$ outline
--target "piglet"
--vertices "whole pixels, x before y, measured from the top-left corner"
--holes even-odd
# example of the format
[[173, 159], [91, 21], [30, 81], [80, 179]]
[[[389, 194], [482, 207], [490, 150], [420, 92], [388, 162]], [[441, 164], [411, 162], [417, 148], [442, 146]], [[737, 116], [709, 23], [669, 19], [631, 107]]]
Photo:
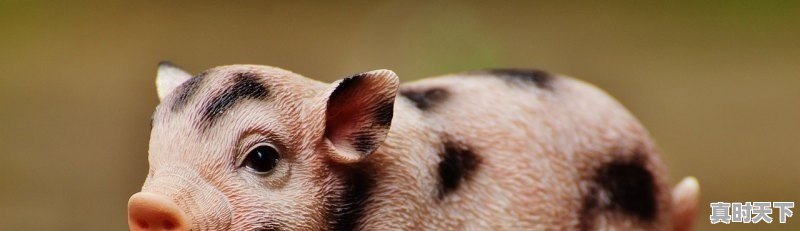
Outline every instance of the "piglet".
[[132, 196], [128, 204], [129, 229], [133, 230], [690, 230], [699, 194], [698, 182], [690, 176], [672, 189], [660, 153], [645, 129], [623, 106], [599, 89], [581, 81], [537, 70], [517, 69], [494, 69], [462, 72], [400, 85], [395, 72], [381, 69], [349, 76], [328, 85], [280, 68], [254, 65], [235, 65], [216, 67], [194, 76], [165, 61], [159, 65], [156, 81], [160, 102], [153, 116], [149, 152], [149, 171], [142, 190]]

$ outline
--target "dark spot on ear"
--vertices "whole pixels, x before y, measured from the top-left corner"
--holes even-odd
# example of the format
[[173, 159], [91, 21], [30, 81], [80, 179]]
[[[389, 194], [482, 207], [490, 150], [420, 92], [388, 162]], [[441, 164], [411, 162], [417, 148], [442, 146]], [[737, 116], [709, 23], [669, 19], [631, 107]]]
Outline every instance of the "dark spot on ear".
[[232, 83], [230, 87], [225, 90], [220, 94], [210, 100], [203, 110], [201, 121], [205, 124], [205, 128], [211, 126], [217, 118], [221, 117], [224, 113], [238, 102], [244, 99], [265, 99], [268, 94], [267, 88], [258, 81], [258, 76], [253, 73], [246, 72], [244, 73], [238, 73], [231, 79]]
[[452, 192], [456, 190], [463, 181], [469, 179], [477, 168], [480, 162], [480, 158], [475, 153], [470, 150], [452, 143], [446, 143], [443, 150], [441, 162], [439, 163], [438, 170], [440, 182], [438, 196], [440, 199]]
[[592, 181], [593, 186], [585, 196], [581, 213], [581, 220], [582, 226], [589, 227], [594, 215], [606, 211], [615, 211], [633, 217], [637, 218], [642, 221], [651, 222], [656, 218], [657, 212], [656, 187], [653, 174], [644, 166], [643, 161], [638, 158], [631, 160], [616, 160], [605, 164], [598, 169]]
[[174, 112], [178, 111], [184, 107], [192, 96], [196, 93], [201, 84], [205, 78], [206, 73], [204, 72], [191, 78], [183, 83], [176, 88], [174, 95], [174, 99], [170, 108]]
[[371, 168], [364, 163], [353, 166], [334, 166], [342, 181], [341, 187], [335, 190], [335, 194], [328, 198], [326, 205], [326, 217], [329, 230], [340, 231], [358, 230], [365, 214], [365, 209], [371, 195], [371, 191], [375, 184]]
[[402, 90], [400, 94], [405, 97], [414, 102], [415, 106], [421, 110], [425, 110], [447, 98], [449, 94], [446, 90], [439, 88], [433, 88], [422, 91], [408, 90]]
[[393, 115], [393, 100], [376, 106], [372, 113], [374, 116], [370, 119], [374, 119], [374, 120], [370, 127], [353, 132], [350, 136], [349, 141], [354, 149], [356, 151], [365, 155], [372, 153], [380, 146], [380, 137], [378, 137], [381, 133], [379, 130], [389, 129]]
[[380, 129], [388, 129], [391, 123], [393, 117], [394, 101], [393, 96], [391, 99], [381, 103], [374, 108], [373, 112], [375, 121], [374, 126], [376, 126]]
[[369, 154], [373, 152], [378, 146], [377, 138], [377, 134], [375, 132], [367, 130], [362, 131], [358, 131], [352, 134], [353, 138], [352, 137], [351, 143], [354, 149], [358, 152], [365, 154]]
[[[361, 84], [365, 82], [363, 80], [366, 73], [361, 73], [348, 77], [344, 78], [337, 86], [328, 98], [333, 99], [338, 99], [344, 94], [348, 92], [353, 93], [347, 90], [357, 88]], [[329, 100], [328, 104], [330, 107], [331, 102]]]
[[552, 89], [551, 83], [555, 77], [549, 73], [541, 70], [532, 69], [510, 68], [504, 68], [500, 69], [490, 69], [482, 71], [483, 72], [503, 79], [512, 84], [533, 84], [538, 87], [544, 89]]

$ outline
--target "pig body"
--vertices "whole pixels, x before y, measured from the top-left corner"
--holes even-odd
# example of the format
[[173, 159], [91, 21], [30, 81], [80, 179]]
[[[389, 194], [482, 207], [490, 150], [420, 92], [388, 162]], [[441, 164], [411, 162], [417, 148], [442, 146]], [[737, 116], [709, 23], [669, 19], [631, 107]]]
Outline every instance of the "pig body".
[[209, 230], [637, 230], [684, 230], [689, 227], [697, 198], [697, 184], [691, 179], [670, 193], [666, 169], [645, 129], [619, 104], [597, 88], [579, 81], [535, 70], [503, 69], [463, 72], [401, 85], [392, 71], [383, 70], [361, 73], [327, 85], [287, 71], [266, 66], [240, 65], [217, 67], [194, 77], [169, 64], [161, 64], [157, 83], [161, 102], [154, 116], [149, 155], [150, 171], [142, 190], [129, 201], [129, 223], [132, 230], [176, 229]]

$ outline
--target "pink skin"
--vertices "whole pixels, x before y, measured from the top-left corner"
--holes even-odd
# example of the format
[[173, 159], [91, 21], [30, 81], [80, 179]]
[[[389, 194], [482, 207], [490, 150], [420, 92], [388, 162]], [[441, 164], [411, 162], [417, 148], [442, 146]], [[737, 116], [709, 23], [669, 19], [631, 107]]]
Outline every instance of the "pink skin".
[[[559, 95], [510, 87], [498, 79], [472, 77], [468, 81], [458, 74], [398, 86], [398, 77], [392, 71], [382, 70], [362, 73], [357, 84], [343, 80], [328, 85], [279, 68], [249, 65], [222, 66], [208, 70], [183, 106], [176, 107], [192, 75], [169, 64], [161, 64], [156, 82], [161, 103], [155, 111], [149, 154], [150, 170], [141, 192], [134, 194], [127, 205], [130, 230], [323, 230], [345, 227], [357, 227], [364, 230], [441, 230], [576, 229], [580, 219], [578, 215], [588, 178], [601, 161], [626, 156], [611, 153], [639, 150], [644, 152], [645, 168], [653, 172], [659, 206], [654, 220], [645, 224], [612, 214], [600, 214], [591, 220], [593, 227], [601, 229], [642, 230], [690, 230], [700, 190], [695, 179], [687, 178], [670, 192], [666, 170], [644, 128], [620, 105], [601, 91], [585, 83], [558, 76], [551, 86]], [[479, 151], [492, 150], [492, 156], [480, 156], [480, 167], [456, 189], [444, 196], [437, 197], [437, 174], [443, 142], [453, 142]], [[263, 99], [244, 98], [225, 110], [208, 127], [201, 112], [232, 84], [230, 78], [238, 73], [252, 73], [269, 91]], [[336, 198], [343, 198], [348, 192], [348, 174], [354, 170], [366, 172], [373, 176], [369, 197], [357, 225], [332, 225], [331, 212], [347, 210]], [[423, 113], [409, 98], [397, 97], [398, 91], [427, 89], [440, 86], [451, 91], [448, 102]], [[266, 146], [276, 149], [280, 158], [272, 170], [261, 173], [247, 167], [248, 155], [257, 148]], [[381, 123], [381, 106], [394, 102], [392, 125]], [[454, 132], [445, 128], [462, 128]]]

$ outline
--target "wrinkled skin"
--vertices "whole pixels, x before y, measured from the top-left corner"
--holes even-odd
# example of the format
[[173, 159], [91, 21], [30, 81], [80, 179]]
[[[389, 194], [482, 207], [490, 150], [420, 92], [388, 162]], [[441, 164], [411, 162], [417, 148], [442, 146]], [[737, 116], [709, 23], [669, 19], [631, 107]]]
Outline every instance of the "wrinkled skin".
[[[194, 77], [166, 62], [160, 66], [157, 81], [160, 104], [154, 113], [149, 152], [150, 169], [142, 190], [129, 200], [129, 226], [131, 230], [544, 230], [690, 230], [699, 191], [696, 180], [688, 178], [671, 190], [659, 153], [643, 127], [622, 106], [597, 88], [576, 80], [544, 73], [514, 70], [466, 72], [399, 85], [397, 76], [389, 70], [366, 72], [327, 85], [281, 69], [266, 66], [240, 65], [216, 67]], [[258, 172], [251, 158], [255, 150], [276, 150], [277, 161], [264, 172]]]

